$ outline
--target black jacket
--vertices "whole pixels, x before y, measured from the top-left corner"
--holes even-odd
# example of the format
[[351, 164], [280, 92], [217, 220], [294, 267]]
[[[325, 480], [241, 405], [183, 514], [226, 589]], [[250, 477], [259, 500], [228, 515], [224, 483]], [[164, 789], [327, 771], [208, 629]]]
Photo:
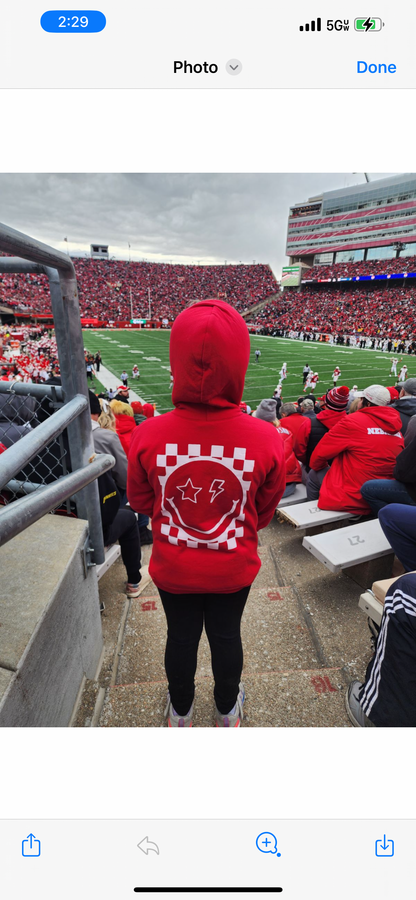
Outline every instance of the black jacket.
[[311, 429], [309, 434], [305, 460], [305, 464], [309, 469], [310, 463], [310, 458], [314, 450], [324, 435], [329, 430], [319, 419], [315, 414], [311, 417]]
[[392, 407], [398, 411], [402, 422], [402, 433], [405, 434], [409, 420], [414, 415], [416, 415], [416, 396], [409, 396], [400, 398], [393, 403]]
[[405, 485], [412, 499], [416, 502], [416, 434], [405, 448], [398, 454], [393, 474], [393, 477]]

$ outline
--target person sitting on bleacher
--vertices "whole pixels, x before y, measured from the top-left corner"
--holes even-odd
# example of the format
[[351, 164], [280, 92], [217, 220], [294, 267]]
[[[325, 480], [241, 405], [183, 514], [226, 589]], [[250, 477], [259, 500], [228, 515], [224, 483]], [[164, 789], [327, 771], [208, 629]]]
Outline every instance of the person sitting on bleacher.
[[311, 456], [316, 447], [324, 435], [343, 419], [346, 415], [346, 411], [349, 395], [349, 389], [345, 386], [341, 386], [328, 391], [325, 396], [322, 410], [315, 417], [311, 418], [306, 416], [302, 417], [304, 424], [303, 429], [299, 430], [295, 447], [295, 452], [298, 459], [309, 469]]
[[125, 493], [127, 478], [127, 458], [117, 434], [110, 429], [100, 426], [99, 421], [102, 411], [99, 399], [93, 392], [89, 391], [90, 410], [92, 422], [92, 433], [95, 452], [100, 453], [107, 453], [114, 456], [115, 463], [111, 470], [98, 477], [98, 483], [104, 544], [107, 548], [118, 541], [120, 545], [123, 562], [126, 568], [127, 577], [126, 592], [128, 598], [135, 599], [140, 593], [141, 548], [138, 521], [135, 513], [131, 509], [121, 508], [121, 495]]
[[302, 483], [302, 475], [301, 466], [294, 453], [293, 446], [293, 436], [290, 430], [285, 427], [285, 422], [277, 420], [276, 403], [275, 399], [266, 399], [261, 401], [257, 408], [253, 413], [253, 418], [261, 419], [273, 425], [281, 436], [284, 442], [286, 474], [286, 484], [282, 499], [292, 495], [296, 488], [296, 484]]
[[416, 434], [412, 426], [409, 437], [406, 432], [405, 447], [397, 457], [395, 466], [391, 479], [370, 480], [364, 483], [361, 489], [362, 496], [376, 515], [389, 504], [399, 504], [403, 506], [416, 507]]
[[402, 425], [401, 430], [404, 436], [410, 419], [416, 414], [416, 378], [408, 378], [402, 385], [398, 399], [394, 401], [393, 406], [400, 414]]
[[[347, 713], [352, 723], [358, 727], [416, 727], [416, 574], [411, 572], [395, 580], [388, 590], [385, 599], [383, 615], [374, 656], [367, 669], [365, 682], [354, 681], [350, 684], [345, 697]], [[416, 565], [416, 510], [405, 507], [406, 511], [415, 519], [411, 567]], [[404, 565], [407, 560], [407, 551], [400, 556], [402, 545], [392, 546]], [[400, 504], [386, 507], [386, 510], [400, 510]], [[391, 540], [390, 533], [386, 530], [387, 538]]]
[[400, 431], [401, 421], [397, 411], [389, 407], [390, 395], [386, 388], [380, 385], [372, 385], [359, 394], [361, 405], [358, 411], [347, 416], [323, 437], [314, 451], [310, 459], [311, 470], [307, 481], [307, 500], [318, 500], [319, 509], [339, 510], [359, 514], [368, 514], [371, 510], [361, 494], [361, 487], [364, 482], [372, 478], [392, 478], [396, 458], [405, 445]]
[[300, 424], [297, 428], [294, 437], [294, 451], [296, 456], [300, 461], [306, 447], [308, 437], [311, 427], [311, 423], [315, 421], [318, 412], [320, 408], [315, 399], [311, 397], [306, 399], [299, 398], [298, 403], [298, 407], [300, 418]]
[[277, 409], [279, 419], [284, 421], [284, 427], [288, 429], [293, 435], [294, 443], [296, 442], [298, 431], [303, 429], [304, 425], [304, 418], [301, 414], [299, 407], [294, 402], [286, 402], [281, 405], [279, 410]]

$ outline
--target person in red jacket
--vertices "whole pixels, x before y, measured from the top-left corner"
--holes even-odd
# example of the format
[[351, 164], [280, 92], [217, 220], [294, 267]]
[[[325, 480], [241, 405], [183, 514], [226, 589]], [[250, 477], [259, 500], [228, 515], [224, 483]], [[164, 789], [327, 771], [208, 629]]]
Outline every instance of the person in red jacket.
[[137, 427], [134, 416], [134, 412], [130, 404], [114, 399], [110, 403], [110, 407], [114, 413], [117, 433], [127, 457], [128, 458], [133, 430]]
[[368, 514], [371, 510], [361, 494], [361, 485], [371, 479], [392, 477], [397, 454], [404, 448], [404, 440], [400, 430], [401, 420], [398, 411], [388, 406], [391, 397], [385, 386], [373, 385], [355, 395], [361, 398], [361, 406], [358, 411], [346, 416], [321, 439], [310, 459], [311, 470], [308, 476], [307, 487], [308, 499], [318, 499], [318, 508], [338, 510], [360, 514]]
[[276, 400], [272, 399], [264, 399], [259, 405], [253, 414], [254, 417], [268, 422], [273, 425], [281, 436], [284, 442], [285, 454], [286, 476], [286, 485], [283, 497], [287, 497], [294, 493], [297, 483], [302, 483], [302, 473], [301, 466], [295, 456], [293, 448], [294, 446], [293, 435], [289, 429], [285, 427], [284, 422], [277, 419], [276, 414]]
[[287, 402], [282, 404], [278, 412], [279, 418], [282, 422], [284, 418], [284, 427], [288, 429], [292, 433], [295, 445], [298, 432], [304, 428], [305, 424], [305, 419], [302, 415], [297, 404], [291, 402]]
[[169, 726], [190, 727], [192, 722], [195, 674], [199, 641], [204, 624], [210, 645], [215, 685], [216, 724], [221, 727], [239, 727], [245, 690], [240, 682], [243, 659], [240, 622], [252, 582], [261, 567], [257, 551], [257, 531], [269, 525], [285, 487], [285, 456], [282, 438], [268, 423], [254, 420], [240, 410], [245, 374], [250, 360], [250, 341], [245, 321], [226, 301], [208, 299], [190, 306], [177, 317], [171, 330], [170, 359], [174, 379], [172, 400], [176, 409], [142, 423], [133, 436], [129, 457], [127, 494], [132, 508], [151, 515], [154, 541], [149, 571], [160, 594], [168, 624], [165, 663], [169, 687], [166, 712]]

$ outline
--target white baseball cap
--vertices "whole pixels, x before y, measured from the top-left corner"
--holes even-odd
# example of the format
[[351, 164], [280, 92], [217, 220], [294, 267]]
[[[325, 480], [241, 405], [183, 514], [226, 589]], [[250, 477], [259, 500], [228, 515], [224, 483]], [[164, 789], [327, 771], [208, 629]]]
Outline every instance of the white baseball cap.
[[362, 391], [357, 391], [354, 399], [362, 397], [367, 399], [371, 403], [378, 406], [384, 406], [389, 404], [391, 400], [389, 392], [385, 387], [375, 384], [377, 385], [372, 385]]

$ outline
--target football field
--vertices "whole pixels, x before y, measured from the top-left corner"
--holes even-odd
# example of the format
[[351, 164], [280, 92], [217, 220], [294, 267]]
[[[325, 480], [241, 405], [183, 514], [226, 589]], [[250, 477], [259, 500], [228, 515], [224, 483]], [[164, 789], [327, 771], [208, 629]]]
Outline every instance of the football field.
[[[251, 356], [246, 378], [243, 398], [254, 410], [262, 399], [271, 397], [279, 379], [279, 372], [283, 362], [287, 362], [287, 377], [284, 382], [282, 396], [283, 401], [296, 400], [303, 392], [302, 369], [307, 362], [319, 375], [319, 381], [314, 395], [320, 396], [332, 386], [332, 372], [337, 364], [341, 370], [338, 385], [344, 384], [351, 388], [356, 383], [360, 390], [371, 384], [394, 385], [397, 379], [390, 373], [392, 354], [376, 350], [360, 350], [315, 343], [251, 335]], [[115, 386], [120, 383], [120, 375], [124, 368], [129, 376], [129, 386], [148, 402], [155, 402], [159, 411], [164, 412], [172, 408], [169, 367], [169, 331], [123, 330], [84, 330], [84, 346], [93, 353], [100, 349], [103, 363], [115, 376]], [[402, 359], [408, 366], [408, 377], [416, 377], [416, 359], [412, 356], [406, 356]], [[140, 371], [140, 378], [137, 382], [131, 378], [132, 368], [136, 362]], [[255, 361], [255, 349], [262, 351], [259, 361]]]

